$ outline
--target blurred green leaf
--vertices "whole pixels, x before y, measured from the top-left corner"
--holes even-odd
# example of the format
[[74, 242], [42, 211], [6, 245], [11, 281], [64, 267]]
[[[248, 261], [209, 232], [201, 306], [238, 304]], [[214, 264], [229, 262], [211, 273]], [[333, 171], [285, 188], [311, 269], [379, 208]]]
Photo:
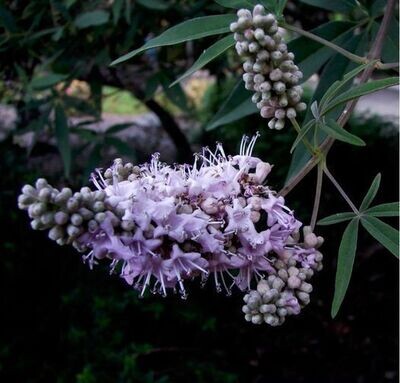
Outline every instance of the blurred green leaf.
[[361, 222], [363, 226], [369, 233], [372, 236], [379, 242], [396, 257], [399, 257], [399, 231], [388, 225], [377, 218], [372, 216], [363, 215], [361, 218]]
[[399, 216], [399, 202], [394, 202], [392, 203], [386, 203], [378, 205], [377, 205], [366, 210], [364, 213], [365, 214], [376, 217], [392, 217]]
[[0, 26], [4, 27], [7, 31], [12, 33], [16, 32], [17, 28], [14, 18], [11, 12], [1, 5], [0, 6]]
[[111, 136], [107, 136], [104, 138], [104, 142], [106, 145], [110, 145], [116, 148], [119, 154], [127, 156], [130, 160], [135, 161], [136, 157], [135, 153], [132, 147], [128, 144], [120, 139], [116, 137]]
[[166, 95], [171, 101], [183, 111], [189, 111], [186, 95], [182, 88], [181, 84], [177, 83], [175, 86], [170, 86], [171, 82], [171, 77], [163, 71], [160, 76], [160, 81]]
[[236, 19], [236, 16], [231, 14], [224, 15], [216, 15], [200, 17], [192, 19], [176, 25], [167, 30], [157, 37], [149, 41], [141, 47], [129, 53], [124, 55], [113, 61], [110, 65], [116, 65], [127, 60], [148, 49], [163, 46], [172, 45], [204, 37], [225, 33], [230, 31], [229, 28], [230, 23]]
[[250, 0], [214, 0], [216, 3], [224, 7], [228, 8], [232, 8], [236, 9], [245, 8], [249, 9], [253, 8], [254, 5], [253, 4]]
[[133, 126], [135, 124], [133, 123], [120, 123], [122, 124], [117, 124], [110, 127], [109, 127], [105, 133], [108, 135], [116, 134], [117, 133], [127, 129]]
[[57, 142], [57, 145], [64, 163], [64, 171], [67, 178], [70, 176], [71, 162], [71, 151], [69, 139], [69, 130], [67, 118], [65, 112], [63, 108], [60, 104], [56, 104], [55, 109], [55, 134]]
[[336, 316], [339, 310], [345, 296], [351, 278], [354, 261], [357, 245], [358, 236], [359, 218], [353, 218], [346, 228], [343, 235], [340, 245], [339, 250], [337, 266], [335, 282], [335, 289], [331, 312], [332, 319]]
[[323, 226], [330, 225], [343, 222], [352, 219], [356, 216], [354, 212], [345, 212], [341, 213], [337, 213], [330, 216], [324, 218], [318, 221], [317, 224]]
[[362, 139], [350, 133], [344, 129], [334, 120], [330, 119], [326, 124], [322, 123], [318, 126], [328, 135], [338, 140], [357, 146], [365, 146], [366, 144]]
[[109, 20], [110, 15], [107, 11], [103, 10], [96, 10], [92, 11], [79, 14], [74, 21], [74, 25], [79, 29], [83, 29], [89, 27], [102, 25], [108, 22]]
[[112, 10], [113, 22], [115, 26], [118, 22], [120, 18], [121, 12], [123, 8], [123, 6], [124, 0], [114, 0], [112, 7]]
[[332, 11], [346, 13], [351, 12], [356, 6], [357, 8], [357, 2], [354, 0], [328, 0], [330, 1], [322, 0], [299, 0], [302, 2], [306, 4], [321, 8]]
[[170, 5], [167, 1], [161, 0], [137, 0], [137, 3], [149, 9], [163, 11], [163, 10], [167, 10], [170, 6]]
[[200, 69], [220, 55], [228, 49], [233, 46], [235, 42], [232, 34], [225, 37], [219, 40], [208, 48], [201, 54], [193, 65], [181, 76], [175, 81], [170, 85], [173, 86], [194, 73]]
[[61, 74], [49, 73], [50, 74], [38, 77], [34, 77], [31, 82], [30, 85], [34, 90], [44, 90], [50, 88], [59, 83], [67, 79], [68, 75]]
[[211, 130], [216, 128], [222, 125], [227, 124], [240, 119], [251, 114], [257, 113], [257, 108], [255, 104], [251, 101], [251, 93], [244, 88], [244, 82], [240, 79], [225, 102], [223, 104], [219, 110], [207, 125], [206, 130]]
[[385, 88], [399, 84], [399, 77], [390, 77], [384, 79], [376, 80], [366, 83], [355, 86], [354, 87], [335, 98], [329, 103], [325, 107], [320, 113], [325, 114], [332, 110], [338, 106], [351, 100], [362, 96], [368, 94], [372, 93]]
[[379, 172], [374, 179], [369, 189], [362, 202], [360, 206], [360, 211], [363, 211], [369, 207], [376, 195], [378, 191], [380, 185], [381, 179], [381, 175]]

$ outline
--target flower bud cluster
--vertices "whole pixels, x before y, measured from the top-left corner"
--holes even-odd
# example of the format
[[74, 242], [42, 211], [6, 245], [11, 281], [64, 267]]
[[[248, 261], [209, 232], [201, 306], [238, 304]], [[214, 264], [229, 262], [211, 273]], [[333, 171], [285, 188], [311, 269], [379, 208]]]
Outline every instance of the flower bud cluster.
[[256, 5], [253, 10], [241, 9], [237, 12], [238, 20], [231, 24], [230, 28], [234, 35], [237, 53], [246, 59], [243, 65], [244, 72], [243, 77], [246, 89], [254, 91], [252, 101], [256, 103], [262, 117], [270, 119], [268, 124], [269, 128], [280, 130], [285, 126], [285, 119], [295, 118], [298, 112], [305, 110], [306, 104], [300, 101], [304, 90], [298, 84], [304, 75], [294, 63], [294, 54], [289, 52], [280, 32], [276, 18], [273, 14], [266, 14], [264, 7], [260, 5]]
[[64, 188], [60, 190], [52, 187], [45, 179], [41, 178], [36, 181], [35, 186], [25, 185], [22, 189], [22, 193], [18, 199], [18, 205], [20, 209], [27, 210], [29, 217], [32, 219], [31, 226], [34, 230], [49, 230], [48, 237], [60, 245], [71, 244], [78, 249], [82, 249], [80, 243], [75, 240], [87, 230], [96, 230], [105, 218], [105, 209], [104, 201], [106, 196], [104, 192], [99, 190], [93, 191], [87, 187], [81, 188], [80, 192], [73, 193], [70, 188]]
[[[271, 170], [271, 165], [251, 155], [258, 135], [250, 140], [244, 136], [238, 156], [227, 156], [219, 143], [215, 151], [205, 148], [195, 156], [194, 164], [169, 166], [159, 161], [159, 154], [154, 154], [150, 162], [136, 167], [117, 159], [112, 167], [104, 171], [98, 170], [91, 176], [97, 192], [86, 188], [74, 194], [68, 189], [56, 190], [43, 180], [37, 180], [36, 187], [25, 186], [19, 200], [20, 208], [27, 210], [34, 223], [33, 229], [50, 229], [50, 237], [60, 244], [71, 243], [80, 251], [85, 251], [84, 260], [92, 266], [102, 259], [111, 259], [111, 268], [143, 295], [147, 289], [166, 296], [168, 289], [179, 292], [184, 299], [187, 295], [185, 281], [199, 276], [203, 284], [210, 278], [218, 291], [224, 291], [229, 295], [233, 286], [248, 292], [260, 278], [270, 284], [270, 289], [278, 292], [267, 303], [278, 307], [279, 299], [286, 299], [285, 291], [299, 291], [295, 297], [301, 299], [300, 291], [309, 294], [302, 276], [319, 268], [322, 255], [316, 250], [322, 240], [310, 232], [306, 233], [302, 243], [298, 232], [302, 225], [281, 197], [264, 184]], [[259, 314], [258, 305], [251, 301], [246, 318], [257, 322], [253, 317]], [[285, 313], [281, 310], [270, 314], [280, 318]], [[279, 306], [291, 312], [286, 304]], [[292, 269], [297, 267], [299, 273], [295, 275]], [[268, 318], [267, 323], [277, 321]]]
[[[310, 302], [310, 294], [313, 288], [309, 282], [315, 271], [322, 270], [322, 254], [314, 249], [321, 247], [324, 238], [317, 236], [311, 232], [310, 227], [303, 227], [304, 241], [301, 247], [296, 246], [290, 249], [284, 249], [282, 256], [274, 261], [274, 267], [277, 273], [269, 275], [266, 279], [262, 279], [258, 282], [256, 290], [252, 290], [244, 296], [244, 300], [245, 304], [242, 309], [245, 314], [245, 319], [250, 322], [257, 324], [266, 323], [272, 326], [277, 326], [284, 323], [286, 316], [299, 314], [302, 308]], [[294, 236], [298, 238], [298, 233]], [[310, 252], [306, 250], [312, 249]]]

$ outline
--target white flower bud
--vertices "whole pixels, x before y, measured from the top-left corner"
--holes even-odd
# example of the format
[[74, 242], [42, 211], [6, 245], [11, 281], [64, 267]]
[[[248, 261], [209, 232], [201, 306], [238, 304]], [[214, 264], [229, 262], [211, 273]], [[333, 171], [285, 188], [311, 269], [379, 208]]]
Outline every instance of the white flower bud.
[[276, 120], [274, 117], [273, 119], [272, 119], [268, 122], [268, 126], [270, 129], [274, 129], [275, 128]]
[[251, 42], [253, 43], [250, 43], [248, 48], [249, 52], [254, 53], [258, 52], [260, 48], [260, 46], [255, 42]]
[[264, 39], [265, 35], [264, 31], [260, 28], [257, 28], [254, 32], [254, 36], [256, 40], [260, 40]]
[[105, 207], [103, 202], [101, 201], [96, 201], [93, 205], [93, 211], [97, 212], [101, 212], [104, 211]]
[[278, 61], [282, 59], [282, 53], [279, 51], [273, 51], [271, 54], [271, 59], [274, 61]]
[[299, 103], [298, 103], [295, 108], [297, 110], [295, 111], [301, 112], [307, 109], [307, 105], [303, 102]]
[[257, 315], [253, 315], [251, 320], [253, 324], [261, 324], [263, 321], [263, 317], [259, 314], [255, 314]]
[[257, 92], [253, 94], [252, 97], [252, 101], [253, 103], [257, 103], [259, 100], [261, 96], [261, 93]]
[[80, 228], [77, 227], [73, 225], [68, 225], [67, 228], [67, 232], [68, 236], [72, 237], [72, 238], [77, 236], [79, 235], [81, 231]]
[[106, 214], [102, 212], [101, 213], [97, 213], [95, 216], [95, 220], [99, 223], [102, 223], [106, 218]]
[[264, 62], [269, 60], [270, 56], [268, 51], [264, 50], [262, 50], [257, 53], [257, 60]]
[[71, 215], [71, 222], [74, 226], [78, 226], [82, 225], [83, 221], [83, 219], [81, 215], [76, 213], [75, 213]]
[[48, 236], [51, 240], [56, 241], [64, 236], [64, 230], [59, 226], [55, 226], [49, 231]]
[[264, 93], [267, 92], [269, 92], [271, 90], [271, 86], [270, 82], [266, 81], [265, 81], [260, 84], [260, 91]]
[[239, 26], [237, 22], [232, 22], [230, 25], [230, 31], [233, 33], [237, 32], [239, 30]]
[[38, 178], [40, 179], [37, 179], [36, 184], [35, 182], [36, 189], [40, 190], [46, 187], [48, 187], [48, 183], [46, 179], [42, 178]]
[[279, 120], [285, 118], [286, 114], [284, 109], [277, 109], [275, 112], [275, 118], [277, 118]]
[[45, 212], [40, 218], [41, 221], [44, 226], [48, 227], [54, 224], [54, 213], [52, 212]]
[[301, 279], [296, 276], [292, 275], [288, 278], [287, 282], [288, 286], [292, 289], [296, 289], [300, 287], [301, 283]]
[[270, 79], [273, 81], [279, 81], [282, 77], [282, 72], [279, 68], [272, 70], [269, 75]]
[[265, 9], [263, 5], [259, 4], [258, 4], [254, 6], [253, 11], [253, 17], [259, 15], [265, 15]]
[[33, 197], [36, 197], [37, 193], [36, 189], [32, 186], [27, 184], [28, 185], [24, 185], [22, 189], [22, 193], [25, 195]]
[[201, 206], [202, 210], [203, 210], [208, 214], [214, 214], [218, 213], [219, 210], [217, 202], [218, 202], [215, 198], [211, 198], [211, 197], [203, 201], [200, 206]]
[[286, 114], [287, 118], [291, 119], [296, 117], [297, 113], [296, 115], [296, 112], [294, 108], [288, 108], [286, 112]]
[[40, 220], [41, 219], [35, 219], [31, 221], [30, 224], [33, 230], [41, 230], [43, 229], [43, 225]]

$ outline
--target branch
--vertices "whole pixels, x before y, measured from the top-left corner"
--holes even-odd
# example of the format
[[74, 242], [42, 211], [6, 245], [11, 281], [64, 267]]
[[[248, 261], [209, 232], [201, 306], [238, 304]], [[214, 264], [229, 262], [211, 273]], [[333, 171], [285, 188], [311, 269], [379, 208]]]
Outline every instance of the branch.
[[[388, 0], [383, 19], [374, 43], [372, 46], [370, 51], [366, 57], [370, 60], [379, 59], [380, 57], [383, 45], [384, 39], [386, 35], [395, 4], [395, 0]], [[292, 177], [283, 189], [279, 193], [280, 195], [285, 196], [317, 165], [320, 160], [320, 156], [315, 156], [310, 159], [296, 175]], [[337, 121], [342, 127], [346, 124], [358, 101], [358, 99], [354, 99], [347, 103], [345, 108]], [[327, 155], [335, 140], [334, 138], [328, 137], [320, 146], [319, 148], [321, 152]], [[371, 66], [364, 71], [359, 82], [361, 84], [367, 82], [371, 76], [375, 68]]]

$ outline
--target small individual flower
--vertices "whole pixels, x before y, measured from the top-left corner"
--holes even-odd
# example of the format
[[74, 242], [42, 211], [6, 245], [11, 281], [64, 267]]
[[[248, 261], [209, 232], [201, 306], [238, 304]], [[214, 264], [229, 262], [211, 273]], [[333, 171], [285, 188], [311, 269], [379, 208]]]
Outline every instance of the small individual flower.
[[251, 12], [243, 8], [237, 12], [238, 20], [230, 24], [230, 29], [234, 34], [236, 52], [245, 59], [243, 66], [244, 71], [243, 78], [246, 89], [255, 91], [252, 100], [257, 106], [262, 117], [270, 120], [268, 126], [272, 129], [280, 130], [284, 127], [286, 119], [296, 118], [297, 112], [303, 111], [307, 105], [301, 101], [303, 90], [298, 84], [303, 77], [302, 73], [294, 62], [294, 54], [288, 51], [287, 46], [284, 41], [275, 16], [267, 13], [262, 5], [256, 5]]
[[[193, 165], [168, 165], [160, 162], [158, 154], [153, 155], [150, 162], [136, 167], [117, 158], [109, 169], [95, 171], [91, 178], [96, 190], [85, 187], [75, 194], [68, 187], [59, 190], [48, 184], [46, 180], [40, 178], [34, 186], [25, 185], [18, 201], [20, 208], [28, 211], [33, 229], [49, 231], [49, 237], [61, 245], [70, 244], [84, 254], [83, 259], [91, 268], [99, 262], [110, 261], [110, 268], [143, 296], [148, 291], [166, 296], [169, 291], [178, 291], [183, 299], [188, 295], [187, 281], [198, 278], [204, 283], [210, 278], [216, 289], [230, 295], [233, 287], [246, 291], [244, 311], [247, 319], [255, 323], [265, 322], [273, 326], [283, 323], [285, 316], [298, 314], [301, 308], [309, 302], [312, 286], [308, 283], [314, 272], [321, 268], [322, 255], [317, 249], [324, 240], [313, 233], [309, 227], [304, 227], [302, 243], [299, 232], [301, 224], [294, 216], [294, 212], [286, 206], [284, 198], [278, 195], [265, 184], [272, 166], [251, 154], [259, 134], [250, 139], [243, 137], [238, 155], [227, 157], [221, 144], [217, 144], [215, 152], [206, 147], [195, 158]], [[251, 289], [258, 283], [257, 291]]]

